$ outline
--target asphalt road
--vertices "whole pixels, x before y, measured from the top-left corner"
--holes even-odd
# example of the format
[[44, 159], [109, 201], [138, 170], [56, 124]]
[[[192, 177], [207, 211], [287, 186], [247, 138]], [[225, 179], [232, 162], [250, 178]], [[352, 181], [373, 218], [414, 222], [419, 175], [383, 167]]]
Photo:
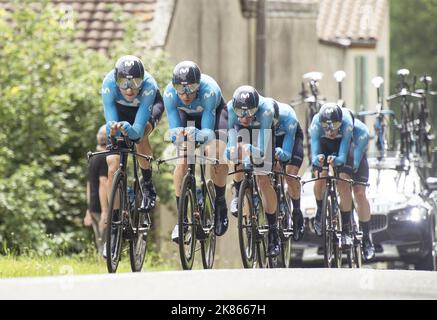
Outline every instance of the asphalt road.
[[0, 299], [137, 299], [174, 300], [178, 299], [197, 300], [241, 300], [264, 299], [268, 300], [295, 299], [437, 299], [437, 272], [406, 271], [363, 269], [258, 269], [251, 270], [234, 269], [230, 270], [210, 270], [147, 272], [136, 274], [129, 273], [110, 275], [66, 276], [10, 279], [0, 280]]

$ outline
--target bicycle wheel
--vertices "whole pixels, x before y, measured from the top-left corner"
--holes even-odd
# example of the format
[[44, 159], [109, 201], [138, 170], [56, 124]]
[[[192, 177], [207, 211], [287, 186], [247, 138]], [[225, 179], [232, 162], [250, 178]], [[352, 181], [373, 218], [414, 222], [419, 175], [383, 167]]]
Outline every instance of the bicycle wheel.
[[354, 243], [354, 256], [355, 268], [361, 268], [362, 266], [362, 245], [361, 241], [357, 240]]
[[121, 255], [123, 227], [124, 223], [124, 217], [128, 209], [126, 190], [126, 186], [124, 184], [124, 173], [118, 169], [114, 175], [108, 210], [108, 222], [106, 248], [106, 256], [107, 268], [109, 273], [115, 273], [118, 267]]
[[196, 233], [196, 225], [194, 219], [194, 197], [192, 185], [193, 181], [191, 175], [186, 175], [183, 180], [182, 189], [178, 211], [178, 226], [179, 236], [178, 240], [180, 257], [181, 263], [184, 270], [191, 270], [193, 265], [195, 255], [196, 239], [195, 235]]
[[242, 260], [244, 268], [253, 268], [254, 266], [255, 256], [257, 253], [256, 237], [257, 231], [254, 219], [252, 196], [252, 191], [248, 180], [245, 179], [241, 184], [238, 199], [238, 231], [240, 250]]
[[258, 196], [258, 210], [255, 205], [256, 219], [254, 223], [255, 228], [256, 232], [256, 246], [257, 248], [255, 260], [255, 266], [259, 268], [265, 268], [269, 267], [269, 259], [267, 256], [267, 242], [266, 238], [268, 233], [268, 225], [266, 216], [260, 194], [258, 193], [257, 198]]
[[[202, 216], [202, 226], [207, 234], [207, 238], [201, 241], [201, 246], [202, 264], [205, 269], [210, 269], [213, 267], [215, 254], [216, 242], [216, 236], [214, 230], [214, 219], [215, 211], [214, 213], [215, 190], [212, 180], [208, 180], [206, 183], [206, 186], [203, 191], [205, 200], [204, 208]], [[206, 187], [208, 190], [207, 192]]]
[[322, 205], [322, 232], [324, 243], [324, 261], [325, 267], [329, 268], [338, 267], [338, 251], [336, 248], [336, 237], [334, 233], [333, 210], [334, 210], [331, 197], [330, 196], [330, 191], [327, 189], [324, 194]]
[[259, 236], [256, 242], [256, 248], [255, 267], [260, 268], [267, 268], [269, 263], [268, 258], [266, 252], [267, 252], [266, 237], [263, 235], [259, 235]]
[[288, 194], [286, 195], [287, 202], [284, 207], [285, 209], [284, 215], [280, 218], [279, 225], [279, 233], [281, 241], [281, 252], [279, 262], [279, 267], [285, 268], [289, 268], [291, 266], [291, 262], [292, 236], [292, 216], [290, 211], [289, 200]]
[[135, 202], [133, 208], [130, 208], [132, 227], [134, 236], [129, 242], [130, 248], [129, 252], [130, 256], [131, 270], [134, 272], [140, 272], [142, 269], [146, 255], [148, 231], [150, 227], [149, 214], [139, 212], [143, 195], [140, 187], [138, 182], [134, 184]]

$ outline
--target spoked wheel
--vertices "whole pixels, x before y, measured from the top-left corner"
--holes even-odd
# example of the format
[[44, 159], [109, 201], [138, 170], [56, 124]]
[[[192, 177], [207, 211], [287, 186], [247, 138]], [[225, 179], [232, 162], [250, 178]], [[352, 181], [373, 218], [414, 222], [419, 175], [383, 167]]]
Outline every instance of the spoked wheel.
[[255, 257], [257, 254], [256, 238], [257, 232], [256, 225], [253, 216], [254, 216], [253, 212], [252, 193], [248, 180], [244, 180], [241, 185], [238, 200], [238, 231], [240, 250], [242, 260], [244, 268], [253, 268], [254, 266]]
[[[331, 198], [327, 189], [324, 195], [322, 209], [322, 232], [324, 243], [324, 259], [325, 267], [329, 268], [333, 268], [341, 266], [341, 253], [338, 244], [338, 240], [335, 234], [335, 229], [333, 215], [333, 211], [334, 209]], [[337, 216], [338, 219], [338, 213]]]
[[267, 268], [268, 266], [268, 262], [269, 262], [266, 254], [267, 252], [267, 244], [266, 237], [264, 236], [259, 236], [259, 237], [256, 243], [256, 257], [254, 266], [258, 268]]
[[289, 205], [285, 203], [285, 214], [280, 218], [279, 225], [279, 234], [281, 242], [281, 253], [279, 257], [279, 267], [285, 268], [289, 268], [291, 265], [291, 261], [292, 235], [292, 217]]
[[354, 251], [354, 256], [355, 268], [361, 268], [362, 266], [362, 245], [361, 241], [357, 241], [354, 241], [354, 248], [353, 253]]
[[214, 213], [215, 189], [212, 180], [208, 180], [206, 183], [206, 187], [208, 191], [204, 190], [204, 197], [205, 201], [203, 214], [202, 217], [202, 226], [207, 234], [207, 238], [201, 241], [201, 246], [202, 264], [205, 269], [210, 269], [213, 267], [215, 254], [216, 242], [216, 236], [214, 230]]
[[123, 233], [124, 217], [128, 210], [128, 204], [126, 192], [126, 188], [124, 184], [124, 176], [122, 172], [118, 170], [114, 175], [108, 210], [108, 222], [106, 248], [106, 256], [107, 268], [109, 273], [115, 273], [118, 267], [121, 255]]
[[256, 232], [256, 239], [257, 253], [255, 259], [255, 266], [259, 268], [265, 268], [269, 267], [269, 260], [267, 256], [267, 235], [268, 227], [266, 215], [262, 203], [260, 194], [258, 194], [258, 214], [256, 220], [255, 226]]
[[180, 257], [181, 263], [184, 270], [191, 270], [193, 265], [195, 254], [196, 240], [195, 236], [196, 232], [196, 226], [194, 218], [194, 198], [192, 184], [192, 177], [188, 175], [184, 177], [178, 211], [178, 228], [179, 236], [178, 240]]
[[130, 242], [130, 251], [129, 249], [130, 256], [131, 270], [134, 272], [140, 272], [143, 266], [146, 254], [148, 232], [151, 225], [150, 218], [148, 213], [140, 212], [139, 209], [140, 208], [143, 195], [140, 187], [138, 181], [134, 186], [135, 200], [134, 207], [129, 209], [132, 214], [132, 220], [133, 236]]
[[354, 268], [356, 267], [356, 263], [355, 258], [356, 260], [355, 253], [355, 246], [350, 246], [349, 248], [345, 249], [346, 251], [346, 255], [348, 268]]

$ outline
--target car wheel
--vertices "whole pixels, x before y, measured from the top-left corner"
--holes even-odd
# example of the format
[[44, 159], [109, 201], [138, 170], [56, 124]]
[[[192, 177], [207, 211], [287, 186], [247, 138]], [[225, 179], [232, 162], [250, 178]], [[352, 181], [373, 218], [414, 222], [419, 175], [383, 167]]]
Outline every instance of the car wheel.
[[426, 270], [435, 271], [437, 266], [436, 265], [436, 253], [435, 230], [434, 223], [432, 220], [430, 224], [430, 229], [425, 242], [426, 248], [428, 252], [426, 256], [419, 260], [415, 265], [415, 269], [418, 270]]

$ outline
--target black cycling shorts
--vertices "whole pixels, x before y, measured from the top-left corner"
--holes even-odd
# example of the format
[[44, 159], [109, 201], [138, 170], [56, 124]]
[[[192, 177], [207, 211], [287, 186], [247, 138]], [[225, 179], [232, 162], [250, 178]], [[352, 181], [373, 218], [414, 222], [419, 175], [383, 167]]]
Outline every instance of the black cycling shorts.
[[[303, 142], [303, 132], [301, 127], [299, 123], [298, 126], [295, 136], [295, 140], [292, 152], [292, 156], [290, 160], [285, 164], [287, 165], [292, 165], [300, 168], [303, 162], [304, 155]], [[283, 136], [275, 136], [275, 147], [279, 147], [282, 148], [285, 135], [281, 135]]]
[[[216, 139], [219, 139], [219, 132], [221, 136], [225, 139], [227, 137], [228, 119], [228, 112], [226, 103], [222, 97], [219, 105], [216, 110], [216, 114], [215, 123], [214, 129], [216, 134]], [[182, 110], [178, 110], [182, 125], [182, 126], [186, 127], [188, 122], [191, 121], [195, 122], [195, 127], [200, 130], [202, 129], [201, 123], [202, 115], [197, 115], [193, 116], [188, 114]], [[225, 143], [228, 141], [224, 141]]]
[[[328, 156], [333, 155], [338, 156], [339, 151], [341, 142], [341, 138], [335, 139], [329, 139], [325, 137], [320, 137], [321, 154], [324, 154], [325, 158], [324, 166], [328, 166], [327, 160]], [[346, 163], [338, 168], [338, 173], [344, 173], [352, 177], [353, 175], [353, 149], [351, 143], [349, 150], [347, 158]]]
[[352, 179], [357, 182], [367, 183], [369, 179], [369, 167], [366, 154], [364, 154], [360, 163], [359, 167], [357, 171], [353, 173]]

